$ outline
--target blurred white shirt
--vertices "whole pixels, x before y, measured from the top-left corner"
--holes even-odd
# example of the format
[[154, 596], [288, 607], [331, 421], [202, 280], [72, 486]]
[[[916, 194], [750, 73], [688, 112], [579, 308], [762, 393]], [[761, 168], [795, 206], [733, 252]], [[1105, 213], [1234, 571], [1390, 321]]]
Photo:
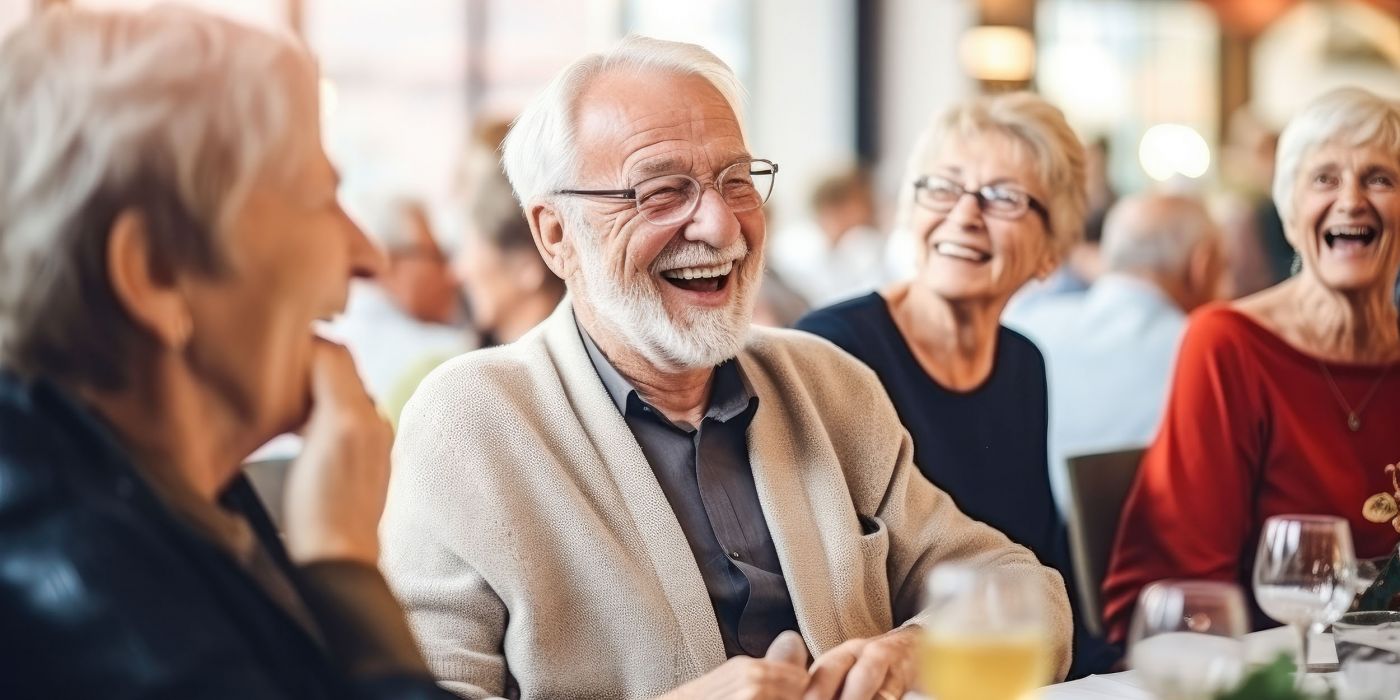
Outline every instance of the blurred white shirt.
[[1030, 337], [1045, 354], [1049, 387], [1049, 447], [1050, 481], [1058, 508], [1067, 515], [1069, 503], [1066, 457], [1145, 446], [1154, 438], [1163, 412], [1177, 351], [1186, 323], [1186, 315], [1157, 286], [1133, 276], [1107, 273], [1085, 292], [1056, 295], [1006, 311], [1002, 323]]
[[828, 247], [826, 236], [815, 223], [808, 222], [797, 226], [785, 228], [775, 236], [768, 254], [768, 263], [786, 285], [796, 291], [815, 309], [871, 292], [886, 281], [884, 262], [884, 237], [875, 229], [863, 226], [850, 229], [840, 238], [835, 247]]
[[471, 349], [469, 330], [460, 327], [423, 322], [409, 316], [398, 308], [383, 289], [372, 282], [357, 280], [352, 284], [345, 313], [330, 325], [328, 336], [348, 347], [369, 395], [377, 401], [383, 401], [405, 378], [407, 372], [429, 357], [451, 357]]

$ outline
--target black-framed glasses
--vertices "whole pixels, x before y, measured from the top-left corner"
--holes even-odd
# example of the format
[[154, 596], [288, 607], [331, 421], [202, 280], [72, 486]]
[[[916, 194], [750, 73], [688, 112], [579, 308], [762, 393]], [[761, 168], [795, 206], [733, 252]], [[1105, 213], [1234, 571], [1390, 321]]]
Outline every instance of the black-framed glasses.
[[766, 159], [752, 159], [737, 162], [724, 168], [712, 182], [703, 184], [690, 175], [677, 173], [649, 178], [628, 189], [602, 190], [586, 190], [570, 189], [558, 190], [553, 194], [604, 198], [634, 202], [639, 212], [645, 220], [658, 225], [674, 225], [690, 219], [697, 210], [705, 188], [713, 186], [734, 213], [757, 209], [763, 205], [771, 193], [778, 165]]
[[977, 200], [980, 210], [988, 215], [1007, 220], [1018, 219], [1028, 211], [1033, 211], [1040, 216], [1046, 227], [1050, 227], [1049, 213], [1044, 204], [1025, 191], [1006, 185], [986, 185], [972, 191], [949, 179], [931, 176], [922, 176], [915, 180], [915, 200], [921, 205], [935, 212], [948, 213], [954, 208], [964, 195], [971, 195]]

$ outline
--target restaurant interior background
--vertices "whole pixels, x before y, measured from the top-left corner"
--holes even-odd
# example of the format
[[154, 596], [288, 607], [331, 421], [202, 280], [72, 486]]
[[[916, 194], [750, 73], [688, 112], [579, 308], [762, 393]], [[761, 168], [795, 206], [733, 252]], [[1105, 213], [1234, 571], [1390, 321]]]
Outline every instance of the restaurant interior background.
[[[509, 118], [561, 67], [584, 52], [606, 46], [629, 32], [701, 43], [732, 64], [750, 90], [747, 125], [755, 153], [783, 166], [771, 204], [776, 228], [803, 215], [812, 180], [840, 164], [863, 163], [872, 167], [881, 217], [887, 221], [910, 142], [936, 108], [975, 92], [1030, 87], [1060, 105], [1085, 141], [1108, 143], [1107, 174], [1115, 190], [1128, 193], [1158, 183], [1216, 198], [1222, 192], [1264, 193], [1272, 135], [1303, 102], [1338, 84], [1357, 84], [1400, 100], [1400, 0], [686, 0], [181, 0], [261, 26], [282, 28], [302, 36], [322, 62], [326, 144], [345, 176], [343, 193], [351, 210], [360, 196], [389, 192], [422, 196], [449, 230], [455, 182], [466, 142], [480, 125]], [[149, 0], [0, 0], [0, 34], [47, 4], [138, 8], [157, 4]]]

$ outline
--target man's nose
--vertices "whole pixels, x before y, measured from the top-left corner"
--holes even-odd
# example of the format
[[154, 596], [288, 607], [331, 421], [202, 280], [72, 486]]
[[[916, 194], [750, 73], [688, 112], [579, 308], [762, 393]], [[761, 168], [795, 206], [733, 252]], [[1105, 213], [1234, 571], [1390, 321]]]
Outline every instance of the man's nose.
[[703, 242], [716, 249], [725, 249], [741, 236], [741, 228], [736, 215], [716, 189], [711, 185], [702, 188], [696, 212], [683, 230], [683, 234], [687, 240]]

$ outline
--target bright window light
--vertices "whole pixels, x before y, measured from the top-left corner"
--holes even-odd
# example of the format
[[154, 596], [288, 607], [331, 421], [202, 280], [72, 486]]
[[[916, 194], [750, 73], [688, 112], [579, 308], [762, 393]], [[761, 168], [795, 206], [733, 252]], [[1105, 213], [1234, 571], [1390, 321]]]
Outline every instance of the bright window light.
[[1155, 125], [1148, 129], [1142, 138], [1139, 149], [1139, 157], [1142, 167], [1151, 178], [1158, 181], [1166, 181], [1178, 175], [1193, 179], [1199, 178], [1207, 172], [1210, 164], [1210, 149], [1204, 138], [1188, 125], [1165, 123]]

